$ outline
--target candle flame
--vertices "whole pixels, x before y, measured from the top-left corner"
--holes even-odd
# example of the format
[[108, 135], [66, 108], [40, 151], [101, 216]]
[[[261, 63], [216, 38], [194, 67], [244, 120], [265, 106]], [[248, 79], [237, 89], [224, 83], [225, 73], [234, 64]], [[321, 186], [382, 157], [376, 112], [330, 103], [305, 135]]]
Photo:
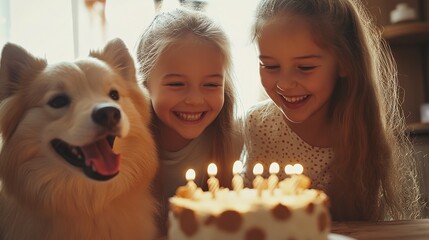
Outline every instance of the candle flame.
[[294, 167], [295, 174], [302, 174], [303, 172], [303, 167], [302, 165], [297, 163], [298, 164], [294, 164], [293, 169]]
[[210, 163], [208, 166], [207, 172], [209, 176], [215, 176], [217, 173], [217, 167], [214, 163]]
[[188, 169], [186, 173], [186, 180], [188, 181], [195, 180], [196, 173], [194, 169]]
[[261, 163], [258, 163], [254, 166], [253, 170], [253, 174], [256, 175], [261, 175], [263, 172], [263, 165]]
[[279, 168], [280, 168], [278, 163], [276, 162], [274, 162], [270, 164], [269, 171], [270, 174], [278, 174], [279, 172]]
[[243, 169], [243, 165], [241, 161], [238, 160], [234, 162], [233, 167], [233, 174], [239, 174], [241, 173]]
[[289, 175], [294, 174], [302, 174], [303, 172], [303, 167], [302, 165], [297, 163], [298, 164], [290, 165], [292, 164], [287, 164], [285, 167], [285, 173]]
[[286, 165], [284, 170], [287, 175], [295, 174], [294, 173], [294, 169], [292, 165], [290, 164], [288, 164]]

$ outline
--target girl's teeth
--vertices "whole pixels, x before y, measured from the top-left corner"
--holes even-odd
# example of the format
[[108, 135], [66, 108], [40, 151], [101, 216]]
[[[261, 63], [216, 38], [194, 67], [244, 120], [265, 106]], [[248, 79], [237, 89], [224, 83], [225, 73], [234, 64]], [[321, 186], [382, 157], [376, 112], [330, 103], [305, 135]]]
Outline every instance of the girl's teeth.
[[287, 102], [294, 103], [299, 102], [307, 98], [309, 96], [307, 95], [299, 97], [287, 97], [283, 96], [283, 97]]
[[177, 113], [178, 117], [184, 120], [188, 121], [192, 121], [199, 120], [201, 117], [203, 113], [192, 114], [186, 113]]

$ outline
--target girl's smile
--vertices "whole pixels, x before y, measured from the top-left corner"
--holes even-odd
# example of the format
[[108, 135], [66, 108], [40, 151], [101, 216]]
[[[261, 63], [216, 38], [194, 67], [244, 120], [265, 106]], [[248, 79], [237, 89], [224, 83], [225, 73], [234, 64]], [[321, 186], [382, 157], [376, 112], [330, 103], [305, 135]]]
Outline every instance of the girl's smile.
[[283, 95], [279, 93], [279, 94], [283, 99], [283, 103], [286, 108], [295, 109], [297, 109], [304, 105], [309, 100], [310, 96], [311, 95], [293, 96], [283, 96]]
[[201, 122], [201, 121], [207, 112], [206, 111], [204, 112], [173, 112], [177, 117], [178, 119], [183, 121], [185, 125], [186, 124], [195, 124]]

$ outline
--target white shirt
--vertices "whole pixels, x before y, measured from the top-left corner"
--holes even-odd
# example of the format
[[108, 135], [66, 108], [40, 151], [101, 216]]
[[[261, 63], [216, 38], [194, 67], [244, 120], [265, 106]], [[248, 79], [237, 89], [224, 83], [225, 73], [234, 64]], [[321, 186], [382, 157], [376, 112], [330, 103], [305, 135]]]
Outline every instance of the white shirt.
[[160, 171], [164, 198], [169, 198], [175, 195], [175, 193], [178, 187], [186, 185], [187, 181], [185, 177], [186, 171], [191, 168], [195, 170], [196, 174], [195, 184], [199, 187], [203, 186], [203, 182], [207, 171], [207, 166], [209, 162], [209, 154], [211, 151], [212, 142], [209, 138], [209, 134], [205, 132], [201, 135], [190, 142], [182, 149], [176, 152], [160, 151]]
[[273, 162], [279, 163], [280, 167], [280, 172], [278, 175], [280, 179], [285, 179], [284, 167], [288, 164], [300, 163], [304, 168], [304, 174], [310, 178], [312, 182], [311, 186], [312, 188], [325, 190], [330, 181], [330, 177], [328, 169], [330, 164], [333, 160], [333, 149], [316, 147], [312, 146], [305, 142], [294, 132], [288, 126], [282, 113], [270, 98], [256, 105], [250, 109], [246, 116], [245, 123], [245, 134], [246, 138], [245, 143], [246, 153], [245, 155], [246, 181], [248, 185], [254, 179], [253, 170], [253, 166], [258, 162], [263, 164], [264, 168], [264, 177], [268, 177], [269, 165]]

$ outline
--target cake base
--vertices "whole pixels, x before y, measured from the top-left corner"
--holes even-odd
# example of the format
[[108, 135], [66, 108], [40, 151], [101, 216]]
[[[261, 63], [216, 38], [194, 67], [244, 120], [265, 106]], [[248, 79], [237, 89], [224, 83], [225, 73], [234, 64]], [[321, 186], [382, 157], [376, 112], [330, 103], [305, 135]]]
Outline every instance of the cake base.
[[257, 191], [253, 189], [243, 189], [239, 193], [223, 189], [217, 193], [215, 199], [210, 192], [196, 192], [192, 198], [174, 197], [170, 199], [169, 228], [168, 240], [186, 240], [190, 239], [207, 240], [236, 240], [240, 239], [247, 240], [276, 240], [283, 239], [287, 240], [314, 239], [327, 239], [330, 231], [331, 220], [329, 212], [328, 196], [320, 190], [308, 189], [294, 195], [285, 195], [278, 189], [272, 194], [267, 190], [263, 191], [261, 196], [257, 196]]

